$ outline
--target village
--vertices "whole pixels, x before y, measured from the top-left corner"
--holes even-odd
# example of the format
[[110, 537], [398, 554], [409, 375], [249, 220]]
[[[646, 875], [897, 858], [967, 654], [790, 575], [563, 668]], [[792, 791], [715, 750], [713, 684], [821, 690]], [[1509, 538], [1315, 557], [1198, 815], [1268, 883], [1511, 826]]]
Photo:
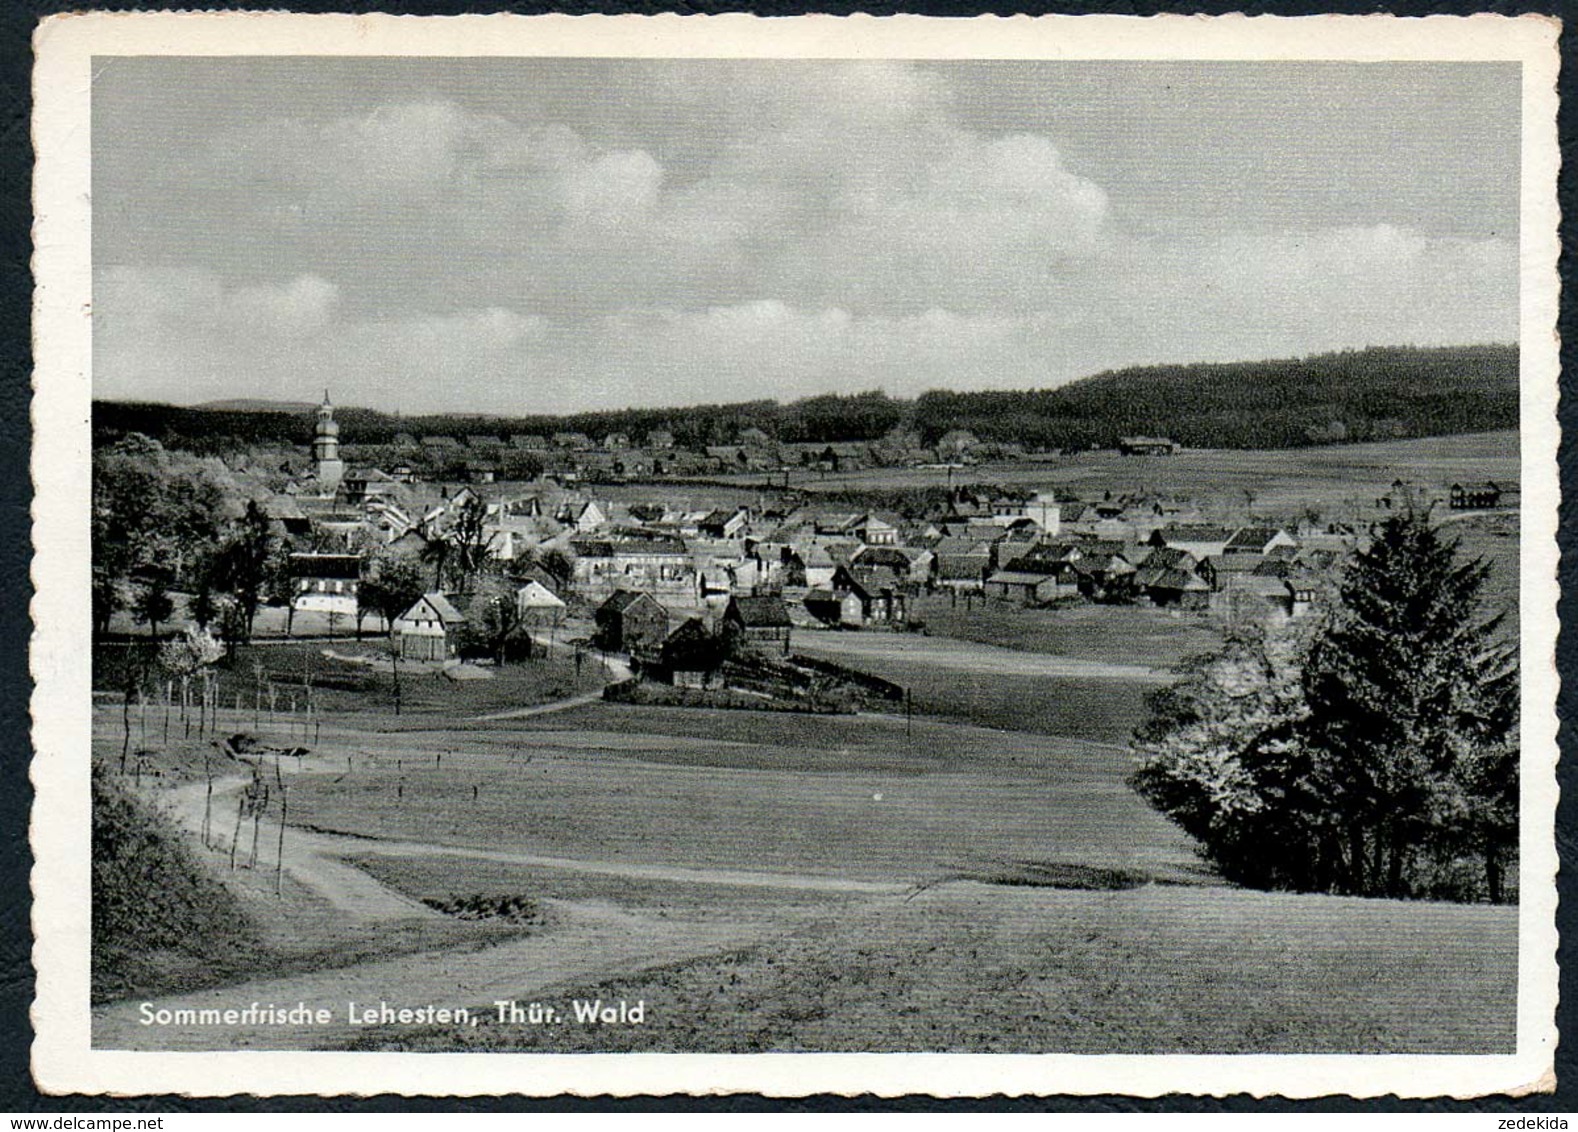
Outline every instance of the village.
[[[261, 972], [197, 945], [199, 971], [167, 940], [168, 973], [145, 968], [135, 932], [96, 959], [95, 1040], [140, 1049], [152, 1038], [127, 1020], [127, 994], [222, 996], [239, 979], [261, 998], [307, 994], [317, 956], [350, 947], [367, 978], [472, 1002], [451, 957], [482, 945], [504, 995], [569, 986], [604, 995], [630, 954], [659, 965], [641, 979], [651, 1002], [711, 992], [732, 942], [791, 939], [809, 925], [837, 923], [850, 939], [928, 937], [925, 918], [940, 913], [963, 987], [975, 919], [1021, 916], [1034, 936], [1054, 903], [1075, 898], [1083, 918], [1120, 896], [1123, 918], [1101, 945], [1120, 949], [1154, 913], [1192, 925], [1218, 892], [1247, 902], [1135, 788], [1135, 739], [1206, 658], [1257, 633], [1319, 631], [1351, 582], [1351, 564], [1389, 517], [1417, 513], [1488, 560], [1498, 609], [1514, 591], [1518, 497], [1507, 433], [1280, 453], [1190, 449], [1163, 437], [1131, 436], [1107, 452], [1006, 455], [965, 447], [944, 463], [868, 465], [854, 472], [759, 470], [597, 479], [565, 469], [586, 454], [567, 447], [492, 482], [342, 441], [329, 395], [311, 412], [311, 445], [234, 444], [220, 457], [130, 434], [103, 437], [96, 458], [95, 566], [112, 600], [95, 599], [95, 782], [150, 802], [212, 877], [245, 909], [271, 958]], [[329, 1046], [411, 1040], [453, 1049], [452, 1033], [363, 1035], [343, 1027], [299, 1040]], [[1305, 915], [1348, 916], [1336, 903], [1270, 907], [1281, 932], [1301, 931]], [[182, 1036], [183, 1048], [226, 1048], [252, 1040], [244, 1027]], [[677, 1009], [664, 1012], [663, 1048], [700, 1045]], [[515, 1048], [532, 1038], [487, 1027], [479, 1048]], [[1506, 921], [1486, 919], [1463, 937], [1471, 950]], [[1147, 963], [1119, 996], [1146, 995]], [[299, 916], [334, 913], [303, 936]], [[1497, 967], [1475, 996], [1501, 994]], [[882, 926], [898, 906], [912, 927]], [[1368, 999], [1344, 1010], [1392, 1012]], [[1022, 1026], [995, 1014], [979, 1027]]]
[[[1179, 499], [1147, 491], [1079, 498], [1066, 491], [950, 485], [976, 460], [1005, 455], [955, 431], [926, 454], [950, 460], [919, 471], [950, 486], [914, 493], [903, 510], [853, 509], [846, 498], [770, 490], [775, 474], [800, 457], [828, 468], [879, 458], [870, 445], [826, 445], [797, 454], [748, 428], [728, 450], [686, 453], [665, 432], [649, 436], [638, 450], [620, 433], [595, 441], [581, 434], [511, 437], [508, 447], [537, 453], [531, 479], [499, 479], [495, 463], [452, 464], [417, 458], [376, 466], [361, 457], [392, 455], [387, 448], [347, 454], [327, 391], [317, 412], [310, 459], [276, 491], [253, 498], [288, 557], [288, 603], [262, 611], [259, 632], [291, 636], [384, 635], [394, 662], [483, 677], [494, 663], [573, 644], [624, 658], [628, 680], [691, 690], [682, 702], [720, 706], [724, 684], [760, 700], [826, 698], [828, 673], [809, 673], [794, 646], [828, 631], [927, 633], [926, 609], [1057, 609], [1071, 606], [1140, 607], [1215, 624], [1300, 617], [1323, 600], [1363, 531], [1362, 515], [1340, 519], [1311, 510], [1279, 521], [1218, 499]], [[1369, 505], [1374, 514], [1424, 501], [1464, 515], [1517, 507], [1515, 483], [1413, 484], [1400, 478]], [[687, 507], [685, 500], [729, 481], [672, 479], [688, 459], [711, 474], [741, 470], [732, 505]], [[1126, 437], [1118, 450], [1137, 464], [1175, 457], [1181, 446], [1163, 437]], [[393, 606], [380, 580], [402, 567], [405, 593]], [[457, 445], [427, 438], [417, 446], [428, 454]], [[776, 673], [763, 680], [762, 657], [775, 657]], [[477, 577], [489, 580], [479, 616]], [[619, 483], [599, 483], [598, 471], [617, 473]], [[759, 659], [750, 670], [737, 663], [746, 652]]]

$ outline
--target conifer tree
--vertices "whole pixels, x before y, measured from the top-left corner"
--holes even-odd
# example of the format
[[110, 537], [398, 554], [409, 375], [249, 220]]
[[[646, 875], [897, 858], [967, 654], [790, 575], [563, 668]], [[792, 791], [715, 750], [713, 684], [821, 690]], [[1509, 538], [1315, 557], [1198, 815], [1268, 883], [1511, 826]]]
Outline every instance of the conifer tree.
[[[1304, 732], [1319, 776], [1343, 825], [1344, 888], [1352, 892], [1401, 896], [1415, 890], [1411, 868], [1455, 843], [1471, 842], [1498, 860], [1508, 847], [1511, 821], [1501, 820], [1509, 790], [1515, 795], [1518, 676], [1514, 651], [1495, 639], [1501, 618], [1482, 616], [1482, 592], [1490, 567], [1482, 560], [1465, 561], [1424, 512], [1411, 509], [1376, 524], [1370, 545], [1355, 555], [1343, 579], [1337, 616], [1313, 644], [1303, 680], [1310, 713]], [[1490, 863], [1486, 884], [1499, 895], [1498, 864]]]

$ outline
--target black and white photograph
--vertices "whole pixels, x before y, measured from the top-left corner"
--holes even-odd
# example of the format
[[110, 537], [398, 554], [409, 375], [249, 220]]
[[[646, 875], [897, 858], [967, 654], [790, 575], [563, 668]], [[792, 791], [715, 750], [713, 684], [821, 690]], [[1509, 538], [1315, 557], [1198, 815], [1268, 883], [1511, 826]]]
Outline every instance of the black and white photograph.
[[41, 30], [35, 754], [40, 1086], [129, 1093], [647, 1091], [1479, 1093], [1551, 1088], [1555, 988], [1555, 22], [1550, 20], [857, 20], [247, 17], [142, 14], [50, 22]]

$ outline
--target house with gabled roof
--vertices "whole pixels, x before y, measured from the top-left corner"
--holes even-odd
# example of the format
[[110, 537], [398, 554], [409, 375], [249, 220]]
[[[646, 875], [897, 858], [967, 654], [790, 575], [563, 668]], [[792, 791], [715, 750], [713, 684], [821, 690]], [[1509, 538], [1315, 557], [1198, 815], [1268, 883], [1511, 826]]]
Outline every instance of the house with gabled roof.
[[1502, 505], [1504, 501], [1515, 503], [1519, 502], [1520, 492], [1519, 485], [1515, 482], [1482, 481], [1465, 483], [1452, 483], [1449, 494], [1449, 507], [1454, 510], [1495, 508]]
[[1171, 524], [1155, 530], [1150, 537], [1150, 543], [1155, 546], [1164, 546], [1188, 551], [1198, 560], [1222, 555], [1233, 532], [1221, 526], [1210, 524]]
[[990, 541], [967, 538], [947, 537], [936, 543], [932, 548], [935, 578], [938, 584], [956, 590], [982, 590], [985, 578], [992, 571], [993, 547]]
[[392, 627], [400, 656], [413, 660], [440, 662], [454, 658], [458, 649], [458, 636], [467, 619], [445, 593], [435, 591], [425, 594], [394, 622]]
[[850, 565], [857, 570], [873, 567], [884, 567], [891, 571], [899, 582], [917, 585], [928, 585], [931, 581], [935, 554], [926, 548], [883, 545], [861, 545], [851, 556]]
[[737, 507], [730, 509], [715, 509], [696, 519], [696, 530], [701, 537], [717, 539], [736, 539], [742, 537], [749, 528], [749, 513], [745, 507]]
[[1173, 567], [1162, 567], [1151, 571], [1144, 571], [1143, 586], [1139, 571], [1134, 582], [1149, 597], [1153, 604], [1163, 607], [1173, 607], [1198, 611], [1208, 609], [1211, 601], [1211, 586], [1195, 573]]
[[1001, 569], [989, 575], [984, 584], [984, 591], [987, 596], [1026, 606], [1040, 605], [1059, 596], [1059, 581], [1052, 573], [1038, 570], [1018, 569]]
[[292, 612], [311, 611], [353, 617], [358, 613], [358, 595], [364, 559], [361, 554], [299, 552], [289, 555], [289, 568], [293, 583]]
[[595, 628], [594, 641], [599, 647], [609, 651], [628, 653], [634, 656], [657, 654], [668, 634], [669, 615], [667, 609], [649, 593], [636, 590], [620, 590], [612, 594], [594, 613]]
[[1262, 556], [1279, 547], [1297, 548], [1297, 540], [1287, 532], [1279, 528], [1254, 526], [1246, 526], [1235, 531], [1225, 544], [1222, 553], [1226, 555], [1248, 554]]
[[736, 595], [730, 598], [722, 618], [723, 631], [737, 647], [743, 646], [779, 652], [787, 655], [790, 649], [792, 622], [782, 597], [775, 595], [747, 596]]
[[690, 617], [672, 630], [665, 639], [656, 657], [641, 664], [642, 674], [677, 687], [708, 688], [718, 684], [720, 671], [728, 656], [728, 644], [721, 635], [711, 632], [700, 617]]
[[694, 559], [685, 543], [677, 538], [655, 535], [650, 537], [594, 538], [577, 538], [569, 544], [574, 556], [572, 580], [577, 592], [588, 597], [598, 597], [619, 589], [646, 590], [678, 604], [694, 603], [698, 598], [698, 573]]
[[563, 617], [567, 607], [565, 601], [540, 578], [529, 578], [516, 587], [516, 604], [518, 613], [523, 623], [530, 626], [556, 625]]

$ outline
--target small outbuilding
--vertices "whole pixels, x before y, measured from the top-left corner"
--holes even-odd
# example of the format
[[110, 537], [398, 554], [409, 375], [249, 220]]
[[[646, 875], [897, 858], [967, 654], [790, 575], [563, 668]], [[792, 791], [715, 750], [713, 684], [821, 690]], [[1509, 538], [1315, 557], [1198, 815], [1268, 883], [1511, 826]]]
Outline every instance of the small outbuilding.
[[782, 598], [775, 595], [762, 596], [738, 596], [730, 598], [722, 619], [725, 634], [736, 647], [743, 645], [787, 654], [790, 649], [792, 624], [788, 610]]

